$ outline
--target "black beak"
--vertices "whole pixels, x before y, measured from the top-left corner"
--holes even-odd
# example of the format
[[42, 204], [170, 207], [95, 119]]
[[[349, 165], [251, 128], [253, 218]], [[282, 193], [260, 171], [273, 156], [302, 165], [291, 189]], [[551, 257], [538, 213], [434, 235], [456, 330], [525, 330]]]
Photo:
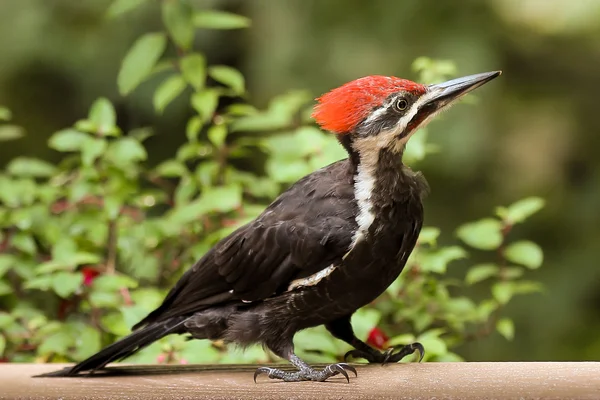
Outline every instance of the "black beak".
[[452, 80], [437, 84], [428, 85], [428, 92], [425, 96], [429, 99], [422, 105], [427, 108], [429, 112], [434, 112], [452, 103], [460, 98], [467, 93], [479, 87], [502, 74], [501, 70], [500, 71], [487, 72], [454, 79]]

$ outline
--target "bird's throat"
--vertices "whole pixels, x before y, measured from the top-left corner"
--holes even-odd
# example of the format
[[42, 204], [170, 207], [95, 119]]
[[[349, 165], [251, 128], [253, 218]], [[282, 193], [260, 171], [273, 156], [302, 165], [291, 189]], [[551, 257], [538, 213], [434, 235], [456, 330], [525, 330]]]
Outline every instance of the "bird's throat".
[[355, 170], [354, 181], [354, 188], [358, 209], [356, 220], [358, 226], [354, 236], [353, 245], [366, 236], [377, 217], [378, 210], [391, 205], [398, 199], [398, 194], [406, 191], [406, 185], [410, 183], [407, 175], [413, 172], [402, 164], [402, 153], [386, 149], [381, 150], [367, 151], [358, 154], [358, 163]]

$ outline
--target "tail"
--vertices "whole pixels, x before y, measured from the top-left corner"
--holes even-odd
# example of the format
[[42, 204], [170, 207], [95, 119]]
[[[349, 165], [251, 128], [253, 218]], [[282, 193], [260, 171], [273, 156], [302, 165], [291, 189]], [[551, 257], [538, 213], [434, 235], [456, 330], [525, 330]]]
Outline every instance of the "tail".
[[130, 356], [154, 342], [171, 333], [176, 333], [187, 318], [185, 317], [176, 317], [164, 321], [152, 323], [137, 330], [118, 341], [106, 347], [94, 355], [70, 368], [66, 368], [62, 370], [39, 375], [41, 377], [65, 377], [74, 376], [86, 371], [94, 371], [102, 368], [108, 364], [115, 361], [121, 360]]

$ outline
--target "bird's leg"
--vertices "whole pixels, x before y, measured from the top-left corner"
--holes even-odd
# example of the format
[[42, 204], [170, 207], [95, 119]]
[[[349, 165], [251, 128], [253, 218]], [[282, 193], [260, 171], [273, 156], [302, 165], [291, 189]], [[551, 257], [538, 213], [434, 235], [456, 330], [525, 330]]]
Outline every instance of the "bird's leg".
[[254, 377], [255, 382], [258, 375], [265, 374], [272, 379], [279, 379], [287, 382], [316, 381], [322, 382], [333, 376], [340, 374], [344, 376], [349, 384], [349, 378], [347, 370], [352, 372], [357, 375], [356, 370], [351, 366], [344, 363], [340, 363], [328, 365], [322, 370], [315, 370], [309, 365], [294, 354], [292, 338], [284, 344], [278, 343], [272, 346], [267, 343], [267, 347], [277, 355], [290, 361], [299, 371], [294, 372], [286, 371], [269, 367], [261, 367], [256, 370]]
[[333, 321], [327, 324], [326, 327], [333, 336], [346, 342], [356, 349], [347, 352], [344, 358], [352, 357], [357, 358], [364, 358], [370, 363], [394, 363], [399, 361], [408, 355], [412, 354], [417, 350], [420, 356], [419, 361], [421, 361], [424, 355], [424, 347], [418, 342], [404, 346], [400, 346], [396, 348], [391, 348], [383, 352], [378, 351], [357, 338], [354, 333], [350, 321], [350, 315]]

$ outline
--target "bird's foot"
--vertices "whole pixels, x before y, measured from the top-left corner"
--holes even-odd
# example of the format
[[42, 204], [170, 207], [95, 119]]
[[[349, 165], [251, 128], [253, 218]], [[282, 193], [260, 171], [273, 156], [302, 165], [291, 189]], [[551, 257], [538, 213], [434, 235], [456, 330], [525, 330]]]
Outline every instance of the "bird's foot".
[[419, 354], [419, 362], [422, 360], [425, 352], [423, 345], [420, 343], [416, 342], [405, 346], [393, 347], [383, 352], [372, 349], [372, 351], [352, 350], [346, 353], [344, 357], [345, 361], [349, 357], [366, 359], [370, 363], [378, 363], [382, 364], [391, 363], [396, 363], [408, 355], [418, 352]]
[[318, 371], [310, 367], [304, 368], [296, 372], [291, 372], [269, 367], [261, 367], [257, 369], [254, 375], [255, 384], [258, 375], [265, 374], [272, 379], [279, 379], [288, 382], [313, 381], [322, 382], [333, 376], [340, 374], [344, 376], [349, 384], [349, 377], [347, 371], [351, 371], [357, 376], [356, 369], [345, 363], [339, 363], [328, 365], [322, 370]]

